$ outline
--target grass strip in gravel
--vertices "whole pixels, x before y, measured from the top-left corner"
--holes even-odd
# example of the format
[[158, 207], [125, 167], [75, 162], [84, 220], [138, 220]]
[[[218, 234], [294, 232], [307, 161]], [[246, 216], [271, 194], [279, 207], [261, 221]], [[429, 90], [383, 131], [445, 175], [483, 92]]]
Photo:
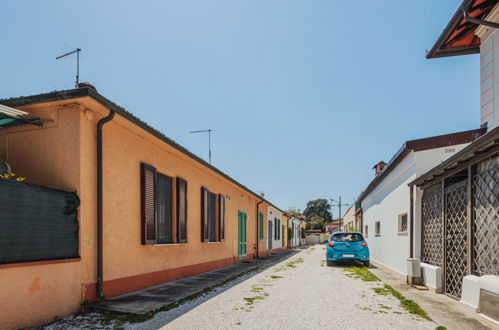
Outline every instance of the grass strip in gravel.
[[286, 263], [286, 267], [292, 268], [296, 268], [296, 265], [300, 263], [303, 263], [304, 261], [304, 259], [302, 258], [299, 258], [292, 260]]
[[351, 266], [353, 267], [348, 267], [343, 270], [348, 273], [347, 276], [360, 279], [363, 281], [368, 282], [378, 282], [381, 280], [366, 268], [364, 267]]
[[385, 284], [384, 283], [384, 287], [372, 288], [377, 294], [384, 295], [392, 295], [400, 301], [400, 306], [404, 309], [411, 314], [419, 316], [428, 320], [431, 320], [427, 313], [415, 302], [409, 299], [408, 299], [399, 292], [389, 285]]

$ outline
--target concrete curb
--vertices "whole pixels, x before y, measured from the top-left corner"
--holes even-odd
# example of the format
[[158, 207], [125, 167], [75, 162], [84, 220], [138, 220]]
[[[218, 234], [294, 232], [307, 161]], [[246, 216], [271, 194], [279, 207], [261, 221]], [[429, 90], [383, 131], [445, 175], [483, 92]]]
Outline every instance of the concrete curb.
[[293, 250], [286, 250], [270, 254], [258, 259], [252, 259], [211, 271], [173, 281], [114, 297], [87, 305], [88, 309], [99, 312], [108, 312], [120, 314], [143, 314], [154, 313], [164, 310], [169, 310], [211, 291], [249, 273], [263, 270], [278, 263], [284, 259], [290, 257], [298, 252]]
[[376, 262], [371, 262], [376, 268], [368, 269], [385, 283], [391, 286], [405, 296], [419, 304], [428, 314], [437, 325], [444, 326], [448, 329], [497, 329], [494, 324], [482, 317], [466, 310], [459, 301], [453, 299], [443, 294], [438, 294], [430, 290], [426, 291], [417, 290], [406, 283], [406, 279], [403, 275], [399, 274]]

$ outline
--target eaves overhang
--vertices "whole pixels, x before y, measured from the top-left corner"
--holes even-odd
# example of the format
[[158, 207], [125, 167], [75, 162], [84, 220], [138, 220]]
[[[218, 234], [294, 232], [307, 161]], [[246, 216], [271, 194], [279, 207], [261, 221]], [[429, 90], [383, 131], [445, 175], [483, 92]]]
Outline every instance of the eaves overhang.
[[142, 120], [124, 108], [109, 100], [90, 87], [84, 87], [70, 90], [55, 91], [48, 93], [5, 99], [0, 99], [0, 104], [12, 107], [24, 106], [37, 103], [50, 102], [63, 100], [67, 100], [84, 97], [90, 97], [107, 108], [113, 110], [118, 114], [181, 152], [201, 164], [233, 183], [257, 198], [276, 208], [279, 212], [285, 212], [272, 203], [247, 187], [196, 155], [167, 136]]
[[464, 0], [455, 13], [448, 24], [426, 56], [428, 59], [479, 53], [480, 49], [481, 39], [474, 33], [480, 25], [466, 20], [463, 13], [463, 9], [467, 10], [470, 17], [478, 19], [484, 19], [492, 10], [498, 2], [498, 0]]
[[412, 140], [405, 142], [385, 167], [381, 173], [376, 176], [362, 193], [361, 193], [356, 202], [362, 206], [362, 200], [366, 198], [401, 161], [412, 151], [416, 152], [460, 144], [469, 143], [475, 140], [487, 132], [485, 128], [481, 128], [479, 129], [471, 130], [437, 136], [420, 139]]
[[481, 156], [491, 152], [499, 152], [499, 126], [498, 126], [475, 141], [437, 166], [427, 172], [408, 184], [410, 186], [415, 186], [422, 187], [431, 185], [459, 169], [469, 165], [480, 158]]

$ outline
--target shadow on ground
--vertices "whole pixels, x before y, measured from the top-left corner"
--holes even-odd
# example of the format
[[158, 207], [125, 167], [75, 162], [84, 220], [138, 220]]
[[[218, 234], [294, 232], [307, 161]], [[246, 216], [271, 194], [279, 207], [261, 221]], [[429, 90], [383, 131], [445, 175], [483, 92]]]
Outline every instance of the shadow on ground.
[[[331, 265], [327, 267], [338, 268], [345, 268], [354, 266], [361, 267], [365, 267], [362, 262], [355, 260], [345, 260], [341, 261], [336, 261]], [[372, 269], [376, 269], [377, 267], [372, 264], [371, 264], [366, 268]]]

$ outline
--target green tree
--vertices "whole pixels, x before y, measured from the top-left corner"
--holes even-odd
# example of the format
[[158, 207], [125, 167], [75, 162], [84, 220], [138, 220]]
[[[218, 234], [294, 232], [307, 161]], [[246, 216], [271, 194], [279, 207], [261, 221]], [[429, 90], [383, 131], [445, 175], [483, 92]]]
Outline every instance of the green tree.
[[326, 223], [332, 221], [332, 215], [330, 209], [331, 209], [331, 205], [329, 204], [327, 199], [318, 199], [310, 201], [309, 201], [305, 210], [304, 209], [304, 214], [310, 221], [314, 215], [319, 217], [323, 219]]
[[326, 223], [326, 221], [321, 217], [317, 215], [312, 215], [309, 219], [309, 225], [310, 229], [319, 230], [324, 231]]

